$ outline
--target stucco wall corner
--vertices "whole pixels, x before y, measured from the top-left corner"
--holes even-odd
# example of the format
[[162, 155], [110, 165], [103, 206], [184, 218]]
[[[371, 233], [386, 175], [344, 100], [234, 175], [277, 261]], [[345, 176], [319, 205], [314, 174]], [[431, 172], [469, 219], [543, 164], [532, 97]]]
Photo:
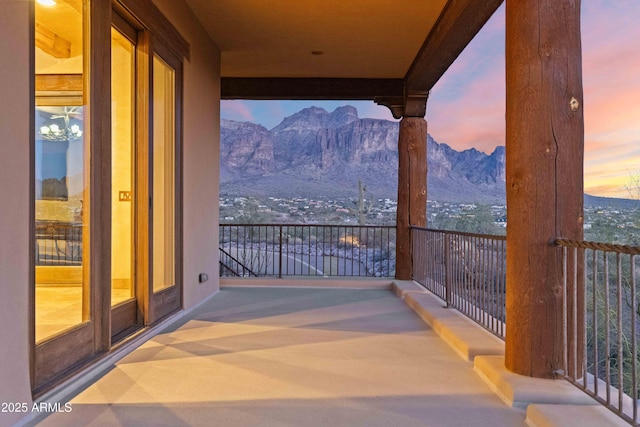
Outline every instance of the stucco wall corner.
[[32, 124], [31, 97], [31, 47], [34, 31], [31, 17], [34, 2], [26, 0], [0, 2], [0, 56], [5, 59], [0, 70], [0, 154], [0, 237], [0, 350], [0, 402], [24, 405], [19, 408], [3, 406], [0, 416], [0, 426], [13, 425], [27, 414], [20, 409], [31, 409], [31, 390], [29, 372], [29, 319], [30, 255], [29, 232], [31, 203], [30, 137]]

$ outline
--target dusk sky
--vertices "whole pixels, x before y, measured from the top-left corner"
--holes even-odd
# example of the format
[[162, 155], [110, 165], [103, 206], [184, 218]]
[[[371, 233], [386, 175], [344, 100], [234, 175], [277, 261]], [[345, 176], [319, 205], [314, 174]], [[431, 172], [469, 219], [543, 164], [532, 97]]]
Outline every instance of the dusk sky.
[[[625, 187], [631, 174], [640, 173], [640, 65], [640, 0], [583, 0], [582, 5], [583, 74], [585, 121], [585, 193], [609, 197], [630, 197]], [[447, 144], [458, 150], [474, 147], [489, 154], [499, 145], [505, 145], [505, 125], [504, 4], [445, 74], [432, 90], [427, 107], [428, 131], [436, 141]], [[336, 101], [222, 101], [221, 116], [227, 119], [258, 123], [270, 129], [280, 123], [283, 118], [313, 104], [332, 112], [337, 106], [349, 104], [358, 108], [359, 116], [393, 120], [388, 109], [376, 105], [372, 102]]]

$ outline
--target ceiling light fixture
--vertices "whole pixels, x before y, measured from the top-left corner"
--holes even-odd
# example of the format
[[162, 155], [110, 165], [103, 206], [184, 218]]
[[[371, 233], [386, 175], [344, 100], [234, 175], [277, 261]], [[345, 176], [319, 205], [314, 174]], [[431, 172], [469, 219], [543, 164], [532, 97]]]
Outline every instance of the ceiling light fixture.
[[75, 116], [81, 115], [80, 107], [64, 107], [62, 114], [52, 115], [49, 119], [49, 124], [46, 124], [40, 127], [39, 131], [39, 135], [41, 139], [49, 141], [68, 142], [77, 141], [82, 139], [83, 132], [80, 126], [76, 123], [71, 123], [71, 120]]
[[54, 0], [36, 0], [40, 5], [47, 6], [54, 6], [56, 5], [56, 1]]

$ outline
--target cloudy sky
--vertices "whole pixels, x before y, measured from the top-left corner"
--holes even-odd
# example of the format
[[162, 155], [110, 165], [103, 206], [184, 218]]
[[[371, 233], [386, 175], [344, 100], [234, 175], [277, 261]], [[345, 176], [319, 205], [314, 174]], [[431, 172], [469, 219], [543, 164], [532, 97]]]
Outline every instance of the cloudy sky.
[[[629, 197], [624, 187], [632, 173], [640, 173], [640, 24], [640, 0], [583, 0], [582, 7], [583, 72], [585, 121], [585, 190], [588, 194], [612, 197]], [[444, 142], [458, 150], [474, 147], [487, 153], [505, 142], [504, 6], [503, 5], [432, 90], [427, 109], [429, 133], [439, 142]], [[313, 101], [222, 101], [222, 118], [258, 123], [270, 129], [278, 124], [283, 118], [311, 105], [322, 107], [330, 111], [341, 105], [350, 104], [357, 108], [360, 116], [392, 120], [389, 111], [370, 102]]]

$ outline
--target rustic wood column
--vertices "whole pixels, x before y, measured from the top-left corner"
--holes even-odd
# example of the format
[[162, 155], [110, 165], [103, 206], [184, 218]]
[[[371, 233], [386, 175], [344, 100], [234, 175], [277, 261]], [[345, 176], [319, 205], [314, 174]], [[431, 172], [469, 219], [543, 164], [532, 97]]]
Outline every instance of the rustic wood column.
[[412, 273], [412, 251], [410, 225], [422, 227], [426, 226], [426, 200], [427, 156], [426, 152], [427, 136], [427, 123], [423, 117], [405, 117], [400, 121], [398, 149], [399, 154], [398, 177], [397, 233], [396, 238], [396, 278], [403, 280], [411, 279]]
[[506, 82], [507, 88], [506, 123], [506, 166], [508, 221], [507, 230], [506, 367], [515, 373], [542, 378], [551, 378], [562, 369], [563, 346], [562, 335], [562, 270], [560, 252], [551, 243], [555, 236], [581, 240], [583, 233], [583, 165], [584, 143], [583, 104], [581, 68], [580, 0], [506, 0]]

